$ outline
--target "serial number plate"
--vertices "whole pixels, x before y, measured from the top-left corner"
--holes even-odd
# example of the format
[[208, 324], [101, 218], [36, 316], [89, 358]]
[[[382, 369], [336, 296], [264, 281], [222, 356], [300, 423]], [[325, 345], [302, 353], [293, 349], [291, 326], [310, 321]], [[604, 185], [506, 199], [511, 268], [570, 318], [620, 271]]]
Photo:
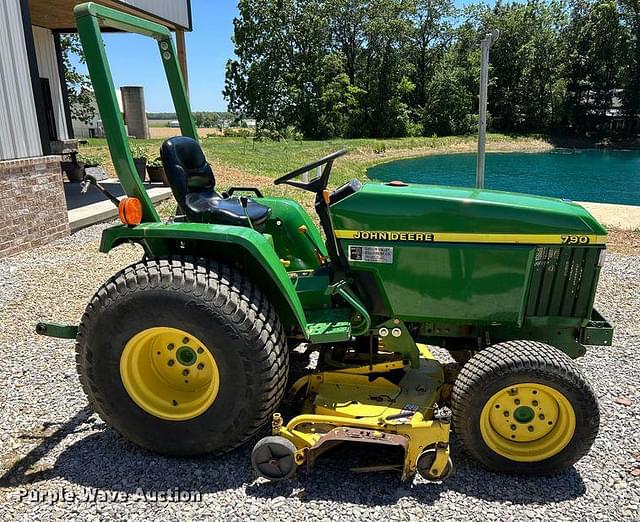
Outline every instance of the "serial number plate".
[[349, 245], [349, 255], [348, 257], [349, 261], [392, 264], [393, 260], [393, 247], [363, 246]]

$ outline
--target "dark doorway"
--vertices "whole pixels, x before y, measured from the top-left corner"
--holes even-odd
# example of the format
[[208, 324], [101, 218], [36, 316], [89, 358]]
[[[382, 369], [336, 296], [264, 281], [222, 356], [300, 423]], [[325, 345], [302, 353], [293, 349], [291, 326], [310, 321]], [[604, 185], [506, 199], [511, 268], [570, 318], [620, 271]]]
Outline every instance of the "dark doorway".
[[49, 79], [47, 78], [40, 78], [41, 88], [43, 97], [45, 113], [47, 125], [47, 129], [49, 137], [49, 141], [54, 141], [58, 139], [56, 122]]

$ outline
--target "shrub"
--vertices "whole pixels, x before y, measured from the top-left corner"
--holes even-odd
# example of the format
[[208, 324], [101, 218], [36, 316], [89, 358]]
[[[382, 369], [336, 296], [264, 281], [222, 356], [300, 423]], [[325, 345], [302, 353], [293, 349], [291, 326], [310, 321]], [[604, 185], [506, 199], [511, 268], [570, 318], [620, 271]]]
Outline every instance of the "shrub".
[[133, 158], [143, 158], [148, 159], [149, 154], [146, 148], [143, 147], [138, 145], [132, 144], [130, 144], [130, 148]]
[[247, 128], [225, 128], [224, 131], [224, 137], [237, 137], [248, 138], [254, 134], [252, 130]]
[[149, 167], [156, 168], [163, 167], [162, 159], [160, 157], [156, 157], [156, 158], [148, 160], [147, 165]]
[[92, 153], [86, 153], [80, 152], [77, 157], [78, 162], [83, 163], [87, 167], [93, 167], [102, 165], [104, 161], [104, 156], [96, 153], [90, 154]]

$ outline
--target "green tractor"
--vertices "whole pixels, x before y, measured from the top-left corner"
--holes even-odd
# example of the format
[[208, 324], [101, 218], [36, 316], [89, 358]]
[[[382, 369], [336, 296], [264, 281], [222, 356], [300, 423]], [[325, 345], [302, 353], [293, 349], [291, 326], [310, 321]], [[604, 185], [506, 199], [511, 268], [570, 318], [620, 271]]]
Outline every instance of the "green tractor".
[[[140, 446], [169, 456], [220, 455], [246, 443], [270, 422], [272, 433], [255, 444], [251, 461], [258, 475], [273, 480], [289, 478], [301, 465], [310, 468], [322, 453], [345, 442], [399, 448], [404, 459], [389, 466], [408, 480], [418, 473], [427, 480], [442, 480], [452, 472], [449, 438], [452, 426], [467, 452], [490, 470], [530, 474], [552, 473], [572, 465], [589, 451], [599, 427], [598, 403], [591, 387], [571, 360], [585, 354], [585, 345], [610, 345], [613, 329], [593, 307], [608, 232], [581, 206], [562, 200], [486, 190], [387, 183], [350, 182], [334, 190], [328, 189], [333, 164], [346, 151], [339, 151], [274, 180], [313, 193], [321, 231], [298, 203], [285, 198], [265, 197], [258, 188], [234, 187], [220, 193], [199, 144], [171, 36], [166, 28], [90, 2], [76, 7], [78, 27], [114, 164], [128, 197], [117, 203], [123, 224], [104, 229], [100, 249], [105, 254], [121, 244], [135, 242], [144, 248], [144, 258], [109, 278], [96, 292], [77, 326], [39, 323], [38, 333], [76, 339], [78, 375], [92, 407], [110, 427]], [[162, 144], [161, 155], [179, 210], [174, 218], [162, 223], [135, 172], [100, 32], [100, 24], [156, 38], [183, 134]], [[318, 353], [317, 366], [297, 379], [290, 378], [289, 352], [303, 345]], [[446, 366], [434, 357], [428, 346], [445, 348], [459, 364]], [[299, 404], [298, 414], [285, 421], [278, 409], [286, 393], [290, 404]]]

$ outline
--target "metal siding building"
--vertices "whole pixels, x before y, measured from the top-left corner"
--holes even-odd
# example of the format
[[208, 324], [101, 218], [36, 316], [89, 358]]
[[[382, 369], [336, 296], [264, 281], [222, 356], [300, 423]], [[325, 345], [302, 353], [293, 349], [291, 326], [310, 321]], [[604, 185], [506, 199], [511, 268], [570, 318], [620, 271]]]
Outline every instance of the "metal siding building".
[[39, 74], [41, 79], [47, 79], [50, 88], [53, 111], [57, 133], [57, 139], [62, 140], [68, 139], [69, 135], [67, 131], [65, 109], [57, 57], [53, 32], [44, 28], [32, 26], [36, 56]]
[[[56, 51], [57, 32], [74, 31], [73, 7], [82, 1], [76, 0], [0, 0], [0, 161], [41, 156], [50, 152], [49, 141], [66, 140], [73, 137], [59, 69], [59, 57]], [[182, 31], [191, 29], [190, 0], [96, 0], [107, 6], [122, 9], [169, 26], [182, 36]], [[42, 126], [55, 131], [53, 136]]]
[[20, 0], [1, 0], [0, 5], [0, 160], [23, 158], [42, 155], [41, 139], [35, 105], [28, 57], [25, 51], [25, 38]]
[[[64, 79], [59, 35], [77, 31], [73, 9], [82, 0], [0, 0], [0, 211], [4, 214], [0, 224], [0, 257], [15, 254], [69, 234], [68, 214], [61, 165], [62, 155], [78, 149], [73, 137], [72, 119]], [[184, 31], [191, 31], [191, 15], [190, 0], [93, 0], [97, 3], [162, 24], [175, 32], [180, 63], [186, 81], [187, 75]]]

